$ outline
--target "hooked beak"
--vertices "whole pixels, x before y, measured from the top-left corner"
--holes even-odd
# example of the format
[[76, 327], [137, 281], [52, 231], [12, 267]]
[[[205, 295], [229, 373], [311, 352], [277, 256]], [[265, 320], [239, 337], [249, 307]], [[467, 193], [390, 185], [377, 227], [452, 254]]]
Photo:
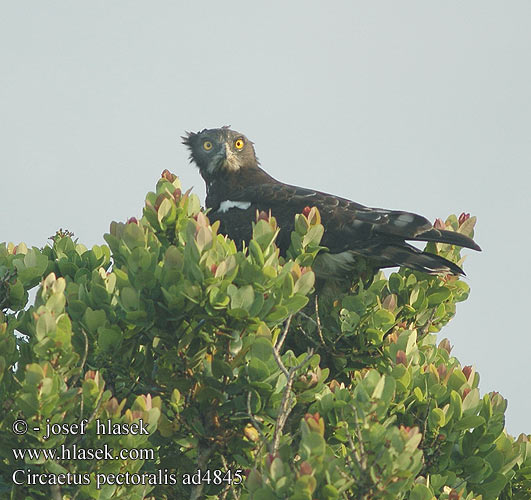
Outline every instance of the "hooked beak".
[[239, 166], [236, 155], [233, 153], [228, 144], [225, 144], [223, 148], [216, 157], [218, 168], [222, 168], [231, 171], [239, 170]]

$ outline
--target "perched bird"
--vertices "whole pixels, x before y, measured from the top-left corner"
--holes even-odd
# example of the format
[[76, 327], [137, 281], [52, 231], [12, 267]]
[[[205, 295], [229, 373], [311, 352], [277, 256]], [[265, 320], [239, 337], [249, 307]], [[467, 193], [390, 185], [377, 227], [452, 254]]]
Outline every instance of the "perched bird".
[[402, 266], [431, 274], [450, 273], [464, 276], [463, 270], [456, 264], [440, 256], [420, 250], [406, 241], [440, 242], [480, 250], [479, 246], [470, 238], [460, 233], [435, 228], [426, 218], [410, 212], [371, 208], [337, 196], [280, 182], [260, 168], [252, 142], [242, 134], [225, 127], [217, 129], [205, 129], [196, 133], [188, 133], [182, 142], [189, 148], [191, 161], [195, 163], [206, 184], [206, 207], [210, 209], [209, 216], [211, 221], [220, 220], [220, 232], [227, 235], [238, 244], [251, 239], [252, 225], [258, 211], [271, 211], [281, 229], [277, 241], [281, 253], [285, 253], [290, 243], [290, 234], [294, 227], [295, 214], [300, 213], [307, 207], [317, 206], [325, 231], [320, 245], [326, 246], [329, 252], [320, 252], [315, 261], [314, 267], [317, 277], [343, 278], [355, 268], [360, 256], [367, 258], [378, 268]]

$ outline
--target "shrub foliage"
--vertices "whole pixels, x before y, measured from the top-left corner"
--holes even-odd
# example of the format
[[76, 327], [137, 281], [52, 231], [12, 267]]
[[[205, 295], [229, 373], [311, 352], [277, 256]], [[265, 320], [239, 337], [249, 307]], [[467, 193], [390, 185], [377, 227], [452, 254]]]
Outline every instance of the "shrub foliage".
[[[455, 315], [456, 303], [468, 298], [469, 285], [455, 277], [437, 277], [402, 269], [386, 278], [382, 272], [354, 280], [352, 290], [327, 302], [315, 300], [313, 264], [323, 231], [317, 209], [297, 216], [288, 257], [283, 259], [275, 245], [276, 219], [259, 213], [248, 248], [239, 249], [211, 225], [196, 196], [182, 190], [178, 179], [165, 170], [155, 190], [147, 195], [143, 217], [122, 223], [113, 222], [105, 244], [88, 249], [61, 230], [44, 249], [10, 244], [0, 246], [0, 494], [2, 498], [128, 499], [157, 498], [324, 499], [530, 499], [531, 484], [531, 437], [512, 438], [504, 431], [505, 400], [497, 393], [480, 395], [478, 372], [453, 358], [448, 340], [437, 342], [436, 333]], [[125, 457], [16, 455], [13, 450], [59, 450], [62, 446], [71, 450], [134, 450]], [[86, 432], [60, 432], [44, 439], [47, 424], [78, 424], [86, 418]], [[130, 426], [141, 421], [149, 433], [103, 433], [97, 424]], [[445, 227], [472, 235], [475, 218], [449, 216]], [[430, 249], [459, 263], [459, 250], [442, 243]], [[28, 423], [28, 431], [17, 435], [12, 428], [17, 419]], [[37, 294], [29, 306], [29, 291], [37, 286]]]

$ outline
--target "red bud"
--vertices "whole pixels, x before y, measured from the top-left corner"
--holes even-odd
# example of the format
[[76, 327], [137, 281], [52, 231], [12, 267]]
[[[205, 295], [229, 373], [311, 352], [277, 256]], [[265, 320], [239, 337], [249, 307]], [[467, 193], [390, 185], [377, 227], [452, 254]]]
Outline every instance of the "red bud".
[[459, 225], [460, 226], [470, 218], [470, 213], [463, 213], [465, 212], [461, 213], [458, 219]]
[[443, 221], [439, 218], [437, 218], [434, 223], [434, 228], [441, 230], [444, 230], [446, 226], [445, 225]]
[[312, 209], [308, 206], [307, 206], [303, 209], [302, 213], [307, 217], [309, 214], [311, 210]]
[[387, 340], [390, 343], [397, 343], [398, 339], [398, 335], [396, 331], [394, 331], [388, 335]]
[[173, 182], [176, 178], [177, 177], [173, 174], [167, 169], [166, 169], [162, 172], [161, 177], [169, 181], [169, 182]]
[[468, 365], [464, 367], [463, 366], [462, 371], [465, 376], [467, 380], [469, 379], [470, 375], [472, 372], [472, 366], [470, 365]]
[[336, 380], [334, 379], [329, 383], [329, 387], [332, 393], [335, 393], [335, 391], [341, 388], [341, 384]]
[[449, 340], [445, 338], [440, 342], [438, 347], [447, 351], [448, 354], [450, 354], [452, 347]]
[[299, 468], [300, 474], [301, 475], [311, 475], [313, 471], [313, 469], [311, 465], [306, 461], [302, 461]]
[[448, 500], [458, 500], [460, 499], [460, 495], [457, 490], [453, 489], [449, 492]]
[[257, 209], [256, 221], [264, 220], [267, 222], [269, 222], [270, 216], [271, 214], [264, 211], [258, 211]]
[[396, 364], [402, 364], [406, 366], [407, 366], [407, 357], [405, 352], [401, 350], [399, 350], [396, 355]]

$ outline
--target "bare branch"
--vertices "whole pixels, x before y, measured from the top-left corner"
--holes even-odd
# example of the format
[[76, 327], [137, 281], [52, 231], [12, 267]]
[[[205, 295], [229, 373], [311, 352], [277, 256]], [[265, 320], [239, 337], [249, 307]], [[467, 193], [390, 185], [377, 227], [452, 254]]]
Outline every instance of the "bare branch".
[[[199, 470], [204, 470], [211, 455], [214, 450], [214, 446], [206, 447], [206, 448], [199, 446], [197, 462], [197, 466]], [[200, 484], [196, 485], [192, 488], [190, 496], [190, 500], [197, 500], [202, 497], [202, 491], [205, 484], [201, 482]]]
[[288, 371], [282, 361], [278, 352], [274, 346], [273, 351], [275, 359], [282, 372], [283, 372], [287, 379], [276, 424], [273, 442], [273, 454], [276, 454], [278, 450], [283, 429], [286, 423], [291, 410], [291, 405], [293, 398], [291, 391], [292, 385], [296, 375], [296, 372], [306, 364], [313, 355], [313, 349], [310, 349], [302, 362], [292, 368]]
[[354, 414], [354, 421], [356, 433], [359, 443], [360, 452], [359, 457], [359, 461], [362, 471], [365, 471], [367, 468], [367, 457], [364, 450], [363, 439], [362, 440], [361, 430], [358, 419], [358, 415], [357, 410], [355, 406], [351, 406]]
[[[229, 487], [226, 491], [228, 492], [229, 488], [232, 493], [235, 500], [239, 500], [240, 496], [240, 495], [236, 490], [232, 481], [229, 483]], [[229, 469], [226, 459], [224, 455], [221, 455], [221, 457], [224, 469], [228, 473]]]
[[285, 326], [284, 330], [281, 337], [277, 343], [275, 347], [276, 347], [278, 351], [280, 351], [285, 340], [289, 329], [292, 318], [293, 315], [290, 315], [287, 320]]
[[315, 304], [316, 322], [318, 334], [322, 344], [325, 345], [324, 337], [323, 337], [320, 319], [319, 312], [318, 300], [318, 296], [316, 293], [315, 298]]
[[75, 376], [70, 384], [72, 386], [74, 386], [78, 381], [81, 376], [88, 354], [88, 348], [89, 344], [88, 337], [84, 329], [82, 327], [81, 331], [83, 334], [85, 342], [85, 347], [83, 356], [81, 364], [79, 369], [79, 373]]
[[55, 484], [50, 486], [50, 489], [52, 497], [53, 500], [62, 500], [63, 496], [61, 492], [61, 489], [59, 485], [55, 485]]

